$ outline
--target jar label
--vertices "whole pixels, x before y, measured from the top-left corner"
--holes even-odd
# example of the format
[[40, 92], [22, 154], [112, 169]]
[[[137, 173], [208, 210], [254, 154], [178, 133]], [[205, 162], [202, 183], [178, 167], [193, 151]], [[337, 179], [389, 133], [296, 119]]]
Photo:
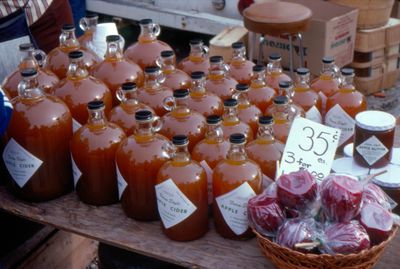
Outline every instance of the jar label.
[[116, 165], [117, 181], [118, 187], [119, 199], [121, 200], [122, 195], [125, 190], [127, 186], [127, 182], [126, 181], [121, 174], [117, 164], [114, 165]]
[[212, 182], [213, 172], [208, 163], [204, 160], [200, 162], [201, 167], [202, 166], [206, 173], [207, 177], [208, 195], [208, 203], [209, 205], [212, 204], [213, 200], [213, 189]]
[[337, 104], [329, 110], [326, 115], [325, 120], [325, 124], [328, 126], [340, 129], [341, 133], [338, 146], [340, 146], [344, 143], [352, 136], [353, 136], [355, 127], [355, 120], [350, 116], [346, 113], [340, 105]]
[[82, 125], [77, 121], [73, 118], [72, 120], [73, 126], [73, 133], [75, 133]]
[[361, 144], [356, 147], [356, 149], [359, 153], [370, 166], [374, 164], [379, 160], [389, 151], [381, 141], [375, 136], [372, 136], [366, 140]]
[[322, 117], [320, 111], [314, 106], [313, 105], [306, 113], [306, 118], [313, 121], [318, 123], [322, 123]]
[[322, 114], [325, 114], [326, 110], [326, 103], [328, 98], [327, 97], [321, 90], [319, 93], [318, 93], [321, 99], [321, 104], [322, 104], [321, 108], [322, 108], [321, 110]]
[[13, 179], [18, 185], [21, 189], [28, 182], [35, 172], [39, 169], [43, 162], [43, 161], [38, 158], [25, 149], [20, 145], [12, 138], [11, 138], [4, 149], [3, 154], [3, 159], [6, 167]]
[[185, 195], [175, 184], [172, 179], [169, 179], [155, 186], [156, 190], [156, 193], [158, 209], [162, 222], [166, 229], [170, 228], [178, 224], [183, 221], [191, 215], [197, 208]]
[[78, 182], [82, 174], [82, 173], [76, 164], [72, 155], [71, 153], [72, 168], [74, 183], [74, 188], [76, 188]]
[[236, 235], [240, 235], [244, 233], [248, 229], [248, 225], [247, 208], [248, 200], [256, 195], [254, 191], [248, 183], [244, 182], [243, 184], [231, 191], [223, 195], [217, 197], [216, 200], [220, 211], [225, 221], [230, 228]]

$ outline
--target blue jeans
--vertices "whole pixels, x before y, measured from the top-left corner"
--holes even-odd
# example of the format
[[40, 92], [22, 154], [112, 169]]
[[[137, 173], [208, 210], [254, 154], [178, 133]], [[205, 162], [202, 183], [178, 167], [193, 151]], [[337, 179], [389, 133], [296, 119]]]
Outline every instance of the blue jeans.
[[79, 36], [83, 34], [83, 31], [80, 29], [79, 24], [79, 20], [86, 15], [86, 8], [85, 1], [83, 0], [69, 0], [70, 5], [72, 10], [74, 21], [76, 29], [76, 35]]

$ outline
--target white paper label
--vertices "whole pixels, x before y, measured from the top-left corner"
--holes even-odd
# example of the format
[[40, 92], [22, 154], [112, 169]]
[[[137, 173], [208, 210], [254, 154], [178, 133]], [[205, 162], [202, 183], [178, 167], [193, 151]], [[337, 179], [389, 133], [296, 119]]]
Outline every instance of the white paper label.
[[73, 126], [73, 133], [75, 133], [82, 125], [77, 121], [73, 118], [72, 120]]
[[82, 173], [76, 164], [72, 155], [71, 153], [72, 169], [74, 181], [74, 187], [76, 188], [78, 182], [82, 174]]
[[183, 221], [191, 215], [197, 208], [181, 191], [175, 184], [172, 179], [169, 179], [155, 186], [157, 199], [158, 209], [162, 222], [166, 229], [167, 229], [176, 225]]
[[374, 136], [372, 136], [366, 140], [361, 144], [356, 147], [356, 149], [369, 165], [372, 165], [382, 158], [385, 154], [389, 151], [381, 141]]
[[325, 117], [325, 124], [328, 126], [340, 129], [341, 131], [341, 135], [339, 141], [339, 146], [340, 146], [345, 142], [354, 134], [355, 124], [355, 120], [344, 111], [340, 105], [336, 104], [335, 106], [328, 111]]
[[338, 144], [340, 133], [340, 129], [325, 126], [303, 118], [297, 118], [293, 122], [286, 144], [279, 168], [279, 175], [305, 169], [315, 176], [316, 179], [321, 180], [327, 176], [330, 172]]
[[247, 209], [248, 200], [256, 195], [250, 185], [246, 182], [245, 182], [235, 189], [227, 193], [216, 198], [216, 200], [219, 209], [225, 221], [230, 228], [236, 235], [240, 235], [244, 233], [248, 228], [248, 224]]
[[391, 163], [393, 164], [400, 165], [400, 148], [393, 148], [392, 151]]
[[119, 199], [121, 199], [122, 195], [125, 190], [127, 186], [127, 182], [126, 181], [121, 174], [117, 164], [116, 165], [117, 180], [118, 186]]
[[323, 115], [324, 114], [326, 113], [326, 103], [328, 98], [327, 97], [321, 90], [319, 93], [319, 95], [321, 99], [321, 105], [322, 103], [321, 109], [322, 107], [321, 111]]
[[3, 159], [7, 169], [14, 180], [19, 186], [21, 188], [25, 185], [42, 164], [43, 162], [20, 145], [11, 137], [3, 152]]
[[318, 123], [322, 123], [322, 117], [320, 111], [314, 106], [313, 105], [306, 113], [306, 118], [313, 121]]
[[212, 182], [213, 172], [211, 168], [209, 167], [208, 163], [204, 160], [200, 162], [201, 167], [202, 166], [206, 173], [207, 177], [208, 195], [208, 203], [209, 205], [212, 204], [213, 198], [213, 189]]

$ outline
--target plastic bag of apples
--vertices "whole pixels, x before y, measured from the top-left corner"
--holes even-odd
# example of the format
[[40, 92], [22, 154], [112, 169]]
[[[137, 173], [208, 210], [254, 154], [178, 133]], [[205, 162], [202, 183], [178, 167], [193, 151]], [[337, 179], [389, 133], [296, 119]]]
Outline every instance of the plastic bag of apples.
[[392, 205], [386, 194], [376, 185], [368, 181], [359, 181], [350, 176], [334, 174], [329, 175], [320, 185], [306, 169], [288, 174], [282, 175], [261, 194], [250, 199], [248, 203], [248, 216], [250, 226], [259, 233], [269, 238], [282, 246], [305, 253], [347, 254], [356, 253], [385, 241], [390, 236], [393, 226], [399, 223], [398, 217], [391, 213]]

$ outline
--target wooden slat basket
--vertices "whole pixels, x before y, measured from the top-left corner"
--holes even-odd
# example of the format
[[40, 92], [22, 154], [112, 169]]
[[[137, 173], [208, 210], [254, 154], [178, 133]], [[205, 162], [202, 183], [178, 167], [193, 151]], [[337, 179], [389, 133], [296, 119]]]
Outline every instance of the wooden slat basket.
[[356, 8], [358, 8], [359, 12], [357, 26], [360, 29], [367, 29], [379, 27], [384, 25], [388, 22], [394, 2], [394, 0], [330, 0], [330, 1], [338, 4]]
[[253, 230], [257, 236], [259, 246], [264, 256], [274, 264], [278, 269], [357, 269], [370, 269], [376, 264], [389, 243], [394, 237], [398, 229], [397, 225], [387, 240], [369, 249], [356, 254], [343, 255], [341, 254], [334, 255], [322, 254], [305, 254], [279, 245], [258, 233], [257, 231]]

